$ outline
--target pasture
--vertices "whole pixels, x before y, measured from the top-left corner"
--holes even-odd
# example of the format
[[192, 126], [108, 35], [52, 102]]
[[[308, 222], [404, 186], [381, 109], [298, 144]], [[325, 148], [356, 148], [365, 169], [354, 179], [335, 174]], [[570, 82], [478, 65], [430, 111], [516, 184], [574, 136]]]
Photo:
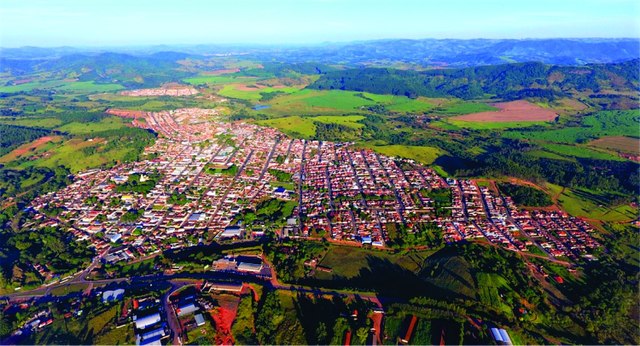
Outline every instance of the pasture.
[[26, 91], [30, 91], [34, 89], [53, 89], [68, 92], [90, 93], [99, 92], [110, 92], [125, 89], [121, 84], [102, 84], [91, 81], [86, 81], [82, 82], [78, 81], [52, 80], [47, 81], [37, 81], [16, 85], [0, 86], [0, 92], [12, 93]]
[[[506, 122], [478, 122], [462, 120], [458, 120], [456, 116], [455, 118], [449, 118], [434, 125], [441, 128], [446, 129], [458, 130], [462, 128], [477, 130], [495, 130], [514, 129], [533, 126], [540, 125], [538, 126], [543, 126], [547, 124], [546, 122], [534, 121]], [[453, 126], [449, 128], [446, 125], [442, 126], [437, 126], [442, 123], [447, 123]]]
[[515, 101], [491, 104], [499, 109], [495, 111], [487, 111], [463, 115], [452, 118], [452, 120], [471, 122], [486, 122], [490, 123], [501, 122], [525, 122], [550, 121], [554, 120], [557, 116], [556, 112], [550, 109], [543, 108], [537, 105], [521, 100]]
[[574, 189], [564, 188], [547, 182], [546, 186], [551, 193], [557, 196], [557, 201], [564, 210], [571, 215], [600, 221], [611, 222], [627, 222], [633, 220], [637, 217], [638, 209], [626, 204], [614, 206], [608, 206], [609, 197], [605, 194], [584, 189]]
[[296, 115], [287, 117], [270, 119], [258, 121], [257, 124], [277, 128], [285, 133], [295, 137], [312, 138], [316, 133], [316, 124], [317, 122], [330, 124], [329, 123], [338, 124], [356, 129], [362, 128], [364, 125], [358, 122], [365, 118], [359, 115], [341, 116], [329, 116], [301, 117]]
[[[309, 114], [330, 114], [363, 113], [368, 107], [383, 106], [389, 111], [401, 113], [421, 113], [430, 111], [435, 106], [426, 98], [411, 99], [403, 96], [385, 95], [337, 90], [324, 91], [305, 89], [297, 91], [291, 87], [285, 88], [267, 88], [250, 92], [258, 95], [265, 90], [282, 91], [286, 93], [276, 97], [268, 102], [272, 107], [261, 111], [267, 114], [274, 115]], [[225, 89], [223, 88], [221, 95], [225, 96]]]
[[568, 143], [585, 142], [594, 139], [611, 136], [638, 136], [638, 124], [640, 121], [640, 116], [637, 110], [612, 111], [600, 111], [582, 117], [582, 126], [568, 127], [553, 130], [535, 131], [508, 131], [503, 134], [504, 137], [518, 139], [523, 139], [539, 141], [546, 141], [558, 143]]
[[441, 149], [433, 147], [421, 146], [392, 145], [386, 145], [384, 146], [366, 146], [369, 148], [381, 154], [394, 157], [398, 157], [412, 159], [423, 164], [432, 164], [438, 157], [444, 153]]
[[608, 152], [603, 149], [591, 149], [587, 147], [578, 145], [571, 145], [550, 143], [546, 143], [541, 145], [550, 152], [569, 157], [585, 158], [605, 160], [621, 161], [625, 160], [614, 153]]
[[88, 122], [84, 123], [78, 122], [72, 122], [61, 126], [54, 129], [62, 132], [66, 132], [72, 134], [89, 134], [93, 132], [98, 132], [108, 130], [118, 129], [124, 127], [127, 120], [122, 119], [114, 116], [115, 117], [108, 117], [103, 119], [99, 122]]
[[494, 111], [499, 109], [484, 103], [471, 102], [455, 101], [451, 102], [449, 101], [445, 101], [437, 108], [433, 112], [445, 115], [461, 115], [489, 111]]
[[21, 117], [11, 118], [5, 117], [0, 119], [0, 123], [19, 126], [35, 127], [44, 128], [53, 128], [62, 124], [62, 122], [59, 118], [53, 117]]

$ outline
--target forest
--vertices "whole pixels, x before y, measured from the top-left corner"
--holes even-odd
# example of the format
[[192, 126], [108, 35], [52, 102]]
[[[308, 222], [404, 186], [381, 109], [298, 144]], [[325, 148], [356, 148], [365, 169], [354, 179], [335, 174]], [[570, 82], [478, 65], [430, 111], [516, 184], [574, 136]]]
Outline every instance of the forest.
[[638, 59], [616, 64], [590, 64], [579, 67], [554, 66], [536, 62], [485, 66], [457, 69], [437, 69], [424, 71], [400, 70], [388, 68], [372, 68], [350, 69], [325, 73], [308, 88], [323, 90], [348, 90], [383, 94], [402, 95], [413, 98], [420, 96], [433, 97], [457, 97], [463, 99], [473, 99], [489, 97], [495, 97], [507, 100], [518, 99], [524, 97], [537, 97], [551, 100], [568, 95], [574, 90], [582, 91], [593, 90], [596, 94], [601, 90], [612, 88], [611, 81], [615, 77], [620, 82], [615, 85], [616, 90], [637, 90], [640, 78], [638, 68]]

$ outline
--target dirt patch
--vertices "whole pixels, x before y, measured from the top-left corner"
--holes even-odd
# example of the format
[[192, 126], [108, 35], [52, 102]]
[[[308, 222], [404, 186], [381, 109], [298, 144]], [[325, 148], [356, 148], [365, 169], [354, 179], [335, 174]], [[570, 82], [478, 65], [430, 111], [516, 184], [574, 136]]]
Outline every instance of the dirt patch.
[[134, 110], [117, 109], [111, 108], [106, 111], [107, 115], [108, 114], [114, 115], [119, 117], [128, 118], [140, 118], [145, 117], [145, 116], [147, 112]]
[[239, 303], [239, 299], [237, 297], [229, 298], [223, 296], [218, 298], [218, 304], [220, 305], [209, 312], [215, 324], [216, 330], [216, 345], [231, 345], [235, 343], [232, 335], [231, 328], [236, 316]]
[[222, 69], [211, 71], [206, 71], [201, 74], [206, 75], [210, 75], [214, 76], [226, 74], [236, 73], [240, 71], [240, 69], [238, 68], [233, 68], [231, 69]]
[[640, 155], [640, 139], [636, 138], [627, 137], [621, 136], [611, 136], [607, 137], [604, 137], [590, 142], [589, 145], [592, 146], [619, 151], [631, 154]]
[[51, 141], [61, 139], [61, 136], [44, 136], [46, 137], [41, 137], [29, 143], [27, 143], [15, 149], [0, 159], [0, 162], [7, 162], [18, 158], [25, 154], [29, 153], [30, 151], [34, 151], [45, 144]]
[[550, 109], [543, 108], [524, 100], [517, 100], [519, 101], [504, 102], [491, 104], [491, 105], [500, 109], [497, 111], [490, 111], [468, 114], [454, 117], [450, 119], [471, 122], [518, 122], [541, 121], [552, 121], [557, 117], [557, 113]]
[[259, 90], [265, 88], [265, 86], [253, 84], [247, 85], [249, 84], [235, 84], [234, 87], [236, 90], [243, 91], [252, 91]]

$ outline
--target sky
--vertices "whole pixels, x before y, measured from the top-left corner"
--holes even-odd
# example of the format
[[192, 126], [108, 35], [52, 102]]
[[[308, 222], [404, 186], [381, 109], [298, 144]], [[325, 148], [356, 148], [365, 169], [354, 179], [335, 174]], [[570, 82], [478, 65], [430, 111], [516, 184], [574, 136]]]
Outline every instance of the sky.
[[171, 44], [308, 44], [392, 38], [486, 38], [623, 37], [640, 38], [640, 1], [635, 0], [340, 0], [75, 0], [1, 0], [0, 5], [0, 47], [38, 46], [121, 46]]

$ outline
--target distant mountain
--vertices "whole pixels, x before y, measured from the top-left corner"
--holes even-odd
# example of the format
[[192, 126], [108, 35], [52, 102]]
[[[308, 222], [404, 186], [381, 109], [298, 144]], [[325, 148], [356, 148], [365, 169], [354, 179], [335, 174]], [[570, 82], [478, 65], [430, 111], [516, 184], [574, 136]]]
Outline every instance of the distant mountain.
[[583, 65], [589, 63], [611, 63], [640, 58], [640, 39], [470, 39], [466, 40], [452, 39], [389, 39], [383, 40], [313, 45], [214, 45], [166, 45], [139, 47], [95, 48], [75, 48], [69, 47], [47, 48], [29, 47], [0, 49], [0, 59], [51, 59], [73, 54], [95, 55], [107, 52], [115, 52], [141, 56], [160, 53], [175, 52], [184, 53], [194, 56], [207, 56], [236, 55], [266, 61], [295, 62], [315, 62], [329, 64], [339, 64], [373, 66], [387, 66], [400, 63], [427, 67], [440, 66], [463, 67], [519, 62], [538, 62], [557, 65]]
[[513, 62], [539, 62], [557, 65], [581, 65], [589, 63], [602, 63], [617, 62], [640, 58], [640, 40], [636, 39], [540, 39], [518, 40], [494, 40], [484, 39], [462, 40], [447, 39], [447, 40], [426, 39], [422, 40], [390, 40], [370, 41], [318, 47], [301, 48], [285, 52], [289, 59], [305, 59], [328, 63], [362, 64], [369, 65], [383, 65], [398, 62], [428, 66], [448, 66], [461, 67], [498, 64]]

